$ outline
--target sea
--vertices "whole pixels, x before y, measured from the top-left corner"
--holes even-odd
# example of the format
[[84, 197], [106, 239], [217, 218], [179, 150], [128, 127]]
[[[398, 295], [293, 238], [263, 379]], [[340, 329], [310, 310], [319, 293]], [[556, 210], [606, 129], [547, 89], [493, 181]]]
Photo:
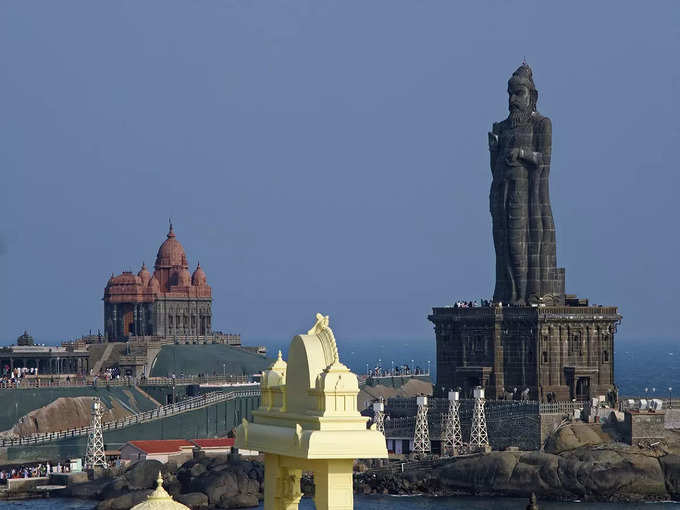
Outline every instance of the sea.
[[[524, 510], [528, 502], [526, 498], [487, 498], [465, 497], [446, 497], [436, 498], [424, 496], [362, 496], [356, 495], [353, 506], [358, 510], [520, 510]], [[612, 510], [616, 509], [631, 510], [664, 510], [672, 508], [680, 508], [680, 502], [638, 503], [613, 503], [561, 502], [539, 501], [540, 510]], [[97, 502], [75, 499], [58, 499], [27, 500], [11, 502], [0, 502], [0, 510], [93, 510]], [[302, 510], [313, 510], [315, 507], [312, 499], [304, 498], [298, 507]], [[259, 510], [265, 508], [260, 504]]]
[[[638, 338], [617, 338], [615, 344], [615, 359], [614, 373], [620, 396], [645, 396], [667, 399], [670, 393], [673, 398], [680, 398], [680, 339]], [[367, 368], [372, 369], [379, 366], [386, 370], [390, 370], [392, 366], [407, 365], [425, 370], [430, 366], [433, 382], [436, 377], [436, 362], [434, 334], [431, 339], [396, 341], [375, 340], [338, 342], [341, 361], [350, 367], [357, 374], [366, 373]], [[280, 343], [277, 350], [282, 348]]]

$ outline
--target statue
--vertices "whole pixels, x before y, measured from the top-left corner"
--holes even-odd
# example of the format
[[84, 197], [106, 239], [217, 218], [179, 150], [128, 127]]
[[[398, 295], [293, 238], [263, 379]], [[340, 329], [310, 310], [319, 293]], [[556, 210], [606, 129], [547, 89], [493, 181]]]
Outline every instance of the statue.
[[537, 499], [535, 493], [532, 492], [530, 497], [529, 499], [529, 503], [526, 508], [526, 510], [539, 510], [538, 504], [537, 503]]
[[539, 114], [536, 108], [538, 93], [533, 81], [531, 68], [524, 62], [513, 74], [508, 83], [509, 115], [507, 119], [494, 124], [489, 136], [490, 163], [492, 175], [490, 202], [496, 258], [496, 283], [493, 301], [516, 305], [539, 304], [564, 304], [564, 269], [556, 267], [556, 254], [555, 231], [550, 202], [548, 181], [549, 177], [551, 152], [551, 120]]

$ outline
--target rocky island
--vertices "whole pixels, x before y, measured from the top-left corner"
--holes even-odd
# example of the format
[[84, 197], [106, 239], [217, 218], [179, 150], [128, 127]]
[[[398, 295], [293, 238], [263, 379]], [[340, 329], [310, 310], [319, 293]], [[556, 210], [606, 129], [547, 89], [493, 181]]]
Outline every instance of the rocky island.
[[529, 496], [533, 491], [540, 499], [605, 501], [652, 501], [680, 499], [680, 435], [675, 431], [667, 431], [666, 441], [653, 448], [641, 448], [620, 442], [610, 435], [612, 431], [588, 424], [575, 423], [559, 430], [549, 438], [544, 451], [496, 451], [489, 453], [435, 460], [429, 463], [406, 464], [404, 469], [370, 469], [355, 476], [355, 490], [364, 494], [422, 494], [436, 496], [449, 496], [461, 494], [485, 496]]

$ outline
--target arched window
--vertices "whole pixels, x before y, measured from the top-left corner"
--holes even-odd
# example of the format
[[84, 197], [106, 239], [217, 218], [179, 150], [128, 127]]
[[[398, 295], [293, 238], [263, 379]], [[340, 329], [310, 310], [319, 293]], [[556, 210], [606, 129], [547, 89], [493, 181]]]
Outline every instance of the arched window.
[[608, 352], [609, 351], [605, 350], [603, 352], [603, 362], [607, 362], [609, 361], [609, 357]]

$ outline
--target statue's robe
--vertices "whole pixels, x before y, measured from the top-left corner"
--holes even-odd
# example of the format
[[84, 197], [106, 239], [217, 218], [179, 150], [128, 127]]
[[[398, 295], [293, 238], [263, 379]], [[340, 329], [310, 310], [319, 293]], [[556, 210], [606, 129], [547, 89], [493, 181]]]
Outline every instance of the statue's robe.
[[[492, 133], [498, 136], [498, 142], [491, 150], [491, 167], [493, 178], [490, 196], [490, 206], [493, 223], [493, 234], [496, 253], [496, 284], [493, 301], [517, 304], [536, 303], [540, 298], [549, 303], [558, 302], [563, 293], [563, 275], [556, 266], [555, 228], [549, 199], [549, 179], [551, 148], [551, 120], [535, 112], [527, 122], [515, 126], [507, 119], [493, 125]], [[528, 158], [509, 163], [505, 158], [514, 147], [532, 153]]]

